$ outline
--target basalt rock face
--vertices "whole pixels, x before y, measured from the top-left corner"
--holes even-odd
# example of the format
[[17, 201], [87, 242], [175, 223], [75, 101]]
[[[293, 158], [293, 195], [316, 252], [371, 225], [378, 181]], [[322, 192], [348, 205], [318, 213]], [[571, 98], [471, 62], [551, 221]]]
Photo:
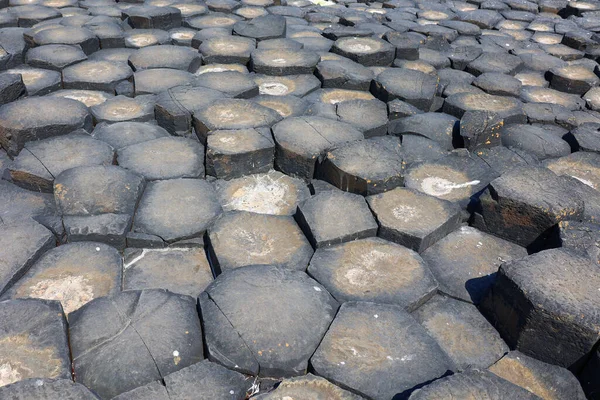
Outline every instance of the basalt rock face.
[[527, 0], [476, 1], [358, 0], [192, 0], [169, 2], [157, 0], [0, 0], [0, 363], [0, 399], [212, 400], [217, 399], [437, 399], [443, 397], [505, 399], [600, 399], [600, 5], [599, 1]]

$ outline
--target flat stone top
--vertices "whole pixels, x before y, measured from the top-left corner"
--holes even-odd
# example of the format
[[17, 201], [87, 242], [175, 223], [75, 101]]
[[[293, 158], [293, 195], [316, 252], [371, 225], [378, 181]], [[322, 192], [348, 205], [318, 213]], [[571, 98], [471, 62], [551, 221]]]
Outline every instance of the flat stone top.
[[573, 316], [585, 323], [596, 327], [600, 326], [600, 310], [595, 306], [600, 300], [600, 276], [596, 266], [589, 259], [565, 249], [551, 249], [505, 264], [501, 268], [505, 275], [521, 288], [535, 307], [557, 310], [562, 314]]

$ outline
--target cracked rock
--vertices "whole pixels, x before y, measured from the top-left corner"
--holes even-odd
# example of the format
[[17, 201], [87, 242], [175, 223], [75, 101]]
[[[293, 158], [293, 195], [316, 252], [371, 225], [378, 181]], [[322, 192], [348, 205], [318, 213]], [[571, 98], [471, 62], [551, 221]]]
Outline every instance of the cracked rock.
[[311, 358], [311, 365], [315, 373], [366, 397], [374, 399], [389, 399], [397, 395], [405, 397], [417, 387], [442, 376], [455, 368], [452, 362], [437, 344], [417, 322], [412, 316], [398, 306], [378, 304], [366, 302], [347, 302], [342, 305], [332, 324], [316, 352]]
[[[305, 374], [309, 359], [321, 340], [333, 318], [338, 307], [337, 303], [322, 286], [302, 272], [268, 266], [248, 266], [223, 273], [205, 290], [209, 296], [200, 301], [204, 325], [207, 332], [207, 345], [210, 355], [218, 360], [225, 359], [226, 365], [245, 366], [246, 371], [268, 377], [285, 377]], [[219, 308], [206, 313], [207, 305], [215, 305]], [[269, 330], [264, 330], [265, 323], [269, 326]], [[273, 320], [273, 315], [282, 316]], [[254, 302], [248, 302], [248, 298], [253, 298]]]
[[[203, 357], [203, 347], [202, 332], [193, 297], [176, 294], [159, 288], [139, 291], [125, 291], [112, 296], [96, 299], [69, 316], [69, 328], [74, 370], [79, 381], [95, 392], [103, 399], [109, 399], [129, 390], [166, 377], [170, 374], [201, 361]], [[137, 371], [135, 375], [122, 371]]]
[[36, 298], [60, 301], [66, 314], [71, 313], [96, 298], [115, 294], [119, 292], [121, 285], [122, 261], [118, 252], [113, 248], [104, 244], [91, 242], [82, 242], [62, 245], [48, 251], [25, 273], [23, 277], [6, 292], [5, 298]]

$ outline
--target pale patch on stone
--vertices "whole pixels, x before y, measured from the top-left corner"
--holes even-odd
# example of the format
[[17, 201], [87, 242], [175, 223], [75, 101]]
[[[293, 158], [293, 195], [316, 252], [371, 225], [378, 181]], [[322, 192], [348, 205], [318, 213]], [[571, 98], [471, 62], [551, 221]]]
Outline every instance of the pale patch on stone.
[[396, 219], [401, 220], [404, 222], [408, 222], [413, 219], [420, 214], [418, 209], [415, 207], [407, 205], [400, 205], [393, 208], [392, 213]]
[[104, 103], [107, 99], [103, 95], [99, 94], [93, 94], [87, 91], [79, 91], [75, 92], [72, 92], [69, 94], [62, 96], [65, 98], [76, 100], [84, 104], [88, 107]]
[[[0, 387], [8, 385], [18, 381], [22, 380], [22, 376], [18, 369], [18, 368], [12, 366], [10, 362], [5, 362], [7, 363], [0, 364]], [[32, 373], [34, 371], [28, 370]]]
[[237, 230], [237, 235], [240, 239], [249, 244], [240, 246], [245, 249], [249, 259], [252, 257], [264, 257], [269, 255], [275, 250], [274, 245], [275, 240], [272, 238], [268, 238], [264, 236], [265, 235], [260, 236], [253, 232], [248, 231], [243, 229]]
[[595, 189], [595, 185], [589, 180], [578, 177], [573, 175], [572, 177], [585, 184], [586, 185]]
[[129, 42], [134, 45], [139, 47], [143, 47], [155, 44], [157, 43], [156, 38], [152, 36], [146, 35], [134, 35], [136, 36], [131, 36], [126, 40]]
[[372, 50], [372, 47], [366, 44], [360, 43], [352, 43], [345, 46], [349, 51], [356, 52], [368, 52]]
[[282, 65], [287, 63], [288, 61], [286, 59], [282, 58], [279, 58], [271, 60], [272, 63]]
[[278, 96], [286, 95], [290, 91], [288, 87], [282, 83], [276, 82], [267, 82], [259, 85], [259, 94], [264, 94]]
[[189, 39], [193, 38], [194, 34], [195, 33], [189, 32], [176, 32], [172, 34], [171, 33], [171, 37], [175, 39]]
[[455, 189], [460, 189], [479, 184], [480, 182], [479, 180], [475, 180], [459, 184], [440, 177], [427, 177], [421, 182], [421, 187], [425, 193], [434, 196], [443, 196], [451, 193]]
[[93, 287], [89, 284], [89, 280], [82, 276], [77, 276], [67, 275], [69, 276], [60, 277], [53, 279], [47, 279], [38, 281], [35, 285], [29, 287], [31, 296], [37, 298], [48, 300], [55, 300], [60, 301], [66, 314], [76, 310], [85, 304], [94, 299]]
[[17, 68], [16, 68], [9, 70], [9, 73], [14, 74], [21, 74], [23, 82], [26, 85], [35, 83], [36, 81], [40, 79], [44, 76], [43, 72], [33, 70]]
[[278, 181], [282, 178], [274, 179], [267, 175], [259, 175], [254, 177], [250, 185], [241, 187], [235, 191], [231, 197], [231, 201], [222, 207], [227, 210], [240, 210], [264, 214], [279, 214], [290, 205], [286, 200], [286, 193], [287, 185], [283, 182]]

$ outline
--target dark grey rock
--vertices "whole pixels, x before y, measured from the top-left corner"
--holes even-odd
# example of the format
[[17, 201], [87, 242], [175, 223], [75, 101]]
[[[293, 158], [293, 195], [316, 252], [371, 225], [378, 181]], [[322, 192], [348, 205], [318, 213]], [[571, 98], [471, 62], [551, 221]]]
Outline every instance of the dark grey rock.
[[475, 306], [448, 297], [436, 296], [413, 313], [413, 315], [437, 342], [444, 351], [456, 365], [459, 370], [466, 370], [470, 368], [476, 368], [485, 369], [500, 359], [509, 349], [493, 326], [482, 316]]
[[[358, 195], [343, 192], [333, 191], [318, 194], [299, 204], [296, 217], [300, 226], [307, 236], [314, 248], [324, 247], [357, 239], [375, 236], [377, 229], [377, 224], [363, 197]], [[344, 217], [349, 214], [353, 215], [352, 220]]]
[[78, 309], [95, 298], [116, 294], [121, 290], [122, 259], [117, 250], [105, 244], [92, 242], [85, 242], [61, 245], [48, 251], [25, 273], [23, 277], [6, 292], [5, 298], [36, 298], [60, 301], [65, 312], [69, 313]]
[[342, 305], [336, 317], [316, 352], [311, 358], [311, 365], [315, 373], [369, 398], [376, 399], [389, 399], [395, 396], [406, 397], [414, 388], [445, 375], [449, 371], [456, 367], [438, 345], [416, 321], [412, 316], [397, 306], [362, 302], [347, 302]]
[[598, 323], [599, 315], [591, 306], [600, 296], [597, 266], [586, 257], [568, 249], [551, 249], [534, 254], [525, 258], [504, 264], [500, 267], [496, 281], [482, 305], [485, 312], [497, 327], [503, 337], [510, 346], [539, 360], [575, 370], [580, 368], [598, 340], [598, 331], [594, 328]]
[[133, 231], [151, 234], [161, 237], [165, 242], [172, 242], [202, 235], [221, 212], [221, 208], [215, 192], [211, 184], [203, 180], [193, 179], [174, 179], [170, 180], [158, 181], [149, 183], [141, 199], [134, 218]]
[[[94, 391], [103, 399], [112, 398], [120, 394], [163, 378], [172, 373], [203, 360], [203, 346], [202, 331], [193, 298], [157, 289], [139, 291], [126, 291], [113, 296], [96, 299], [77, 311], [69, 315], [70, 339], [74, 369], [79, 381]], [[122, 372], [133, 370], [138, 373], [132, 374]]]
[[54, 301], [31, 299], [20, 299], [0, 302], [0, 316], [3, 322], [3, 328], [0, 337], [0, 344], [3, 375], [0, 383], [5, 387], [0, 387], [0, 394], [5, 398], [25, 398], [16, 396], [21, 394], [17, 388], [10, 389], [5, 385], [31, 378], [66, 379], [71, 379], [69, 348], [67, 340], [67, 323], [60, 303]]
[[27, 142], [66, 134], [80, 128], [91, 131], [92, 121], [87, 109], [83, 104], [75, 100], [45, 97], [33, 97], [13, 102], [0, 107], [0, 143], [11, 156], [16, 156]]
[[311, 246], [299, 227], [291, 216], [264, 215], [243, 211], [232, 211], [222, 215], [207, 232], [210, 242], [210, 258], [217, 274], [233, 269], [251, 265], [271, 265], [301, 271], [305, 270], [313, 253]]
[[[309, 357], [313, 354], [331, 322], [338, 307], [337, 303], [322, 286], [302, 272], [268, 266], [251, 266], [233, 270], [220, 275], [207, 289], [208, 301], [216, 305], [222, 314], [220, 318], [205, 315], [202, 307], [204, 327], [212, 326], [213, 334], [218, 336], [222, 341], [211, 340], [207, 335], [207, 345], [211, 354], [219, 354], [218, 359], [225, 358], [230, 363], [241, 366], [246, 370], [253, 367], [248, 357], [248, 351], [259, 365], [260, 376], [281, 377], [305, 374]], [[283, 317], [273, 320], [274, 313]], [[247, 302], [249, 297], [254, 298], [254, 302]], [[263, 330], [266, 325], [270, 326], [270, 330]], [[238, 338], [232, 343], [228, 338]]]

